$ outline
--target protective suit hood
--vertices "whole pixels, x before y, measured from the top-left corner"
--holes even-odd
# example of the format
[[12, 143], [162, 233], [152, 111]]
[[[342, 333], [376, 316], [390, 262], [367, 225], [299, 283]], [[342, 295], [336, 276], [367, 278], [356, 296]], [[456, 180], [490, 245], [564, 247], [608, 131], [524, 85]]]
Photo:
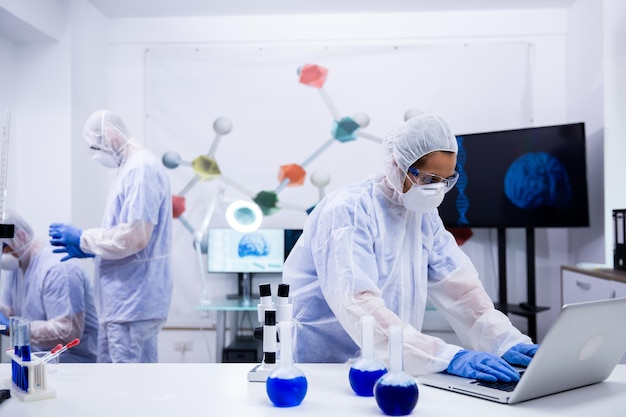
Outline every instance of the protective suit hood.
[[458, 143], [446, 121], [437, 116], [426, 114], [421, 114], [406, 121], [395, 128], [390, 130], [383, 141], [384, 153], [384, 167], [388, 185], [402, 196], [405, 176], [409, 167], [422, 157], [432, 152], [441, 151], [458, 152]]
[[13, 250], [22, 268], [26, 268], [28, 266], [30, 259], [30, 255], [36, 240], [33, 229], [27, 221], [18, 214], [11, 210], [7, 210], [4, 222], [7, 224], [14, 224], [15, 229], [13, 238], [2, 239], [3, 246], [5, 244]]
[[120, 116], [115, 113], [108, 110], [98, 110], [89, 117], [84, 126], [83, 132], [83, 136], [88, 145], [100, 155], [93, 159], [103, 160], [107, 157], [114, 162], [104, 163], [102, 164], [108, 167], [118, 167], [123, 163], [126, 158], [128, 146], [132, 144], [132, 139], [126, 125]]

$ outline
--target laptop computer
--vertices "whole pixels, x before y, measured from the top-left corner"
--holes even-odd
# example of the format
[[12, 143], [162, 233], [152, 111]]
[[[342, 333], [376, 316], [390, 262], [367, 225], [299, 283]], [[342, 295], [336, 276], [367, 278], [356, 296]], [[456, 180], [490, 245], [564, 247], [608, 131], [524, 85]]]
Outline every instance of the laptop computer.
[[418, 381], [423, 384], [506, 404], [512, 404], [601, 382], [609, 376], [626, 351], [626, 298], [620, 298], [565, 305], [544, 339], [528, 367], [519, 371], [523, 373], [519, 383], [500, 383], [498, 388], [484, 381], [452, 375], [444, 372], [419, 376]]

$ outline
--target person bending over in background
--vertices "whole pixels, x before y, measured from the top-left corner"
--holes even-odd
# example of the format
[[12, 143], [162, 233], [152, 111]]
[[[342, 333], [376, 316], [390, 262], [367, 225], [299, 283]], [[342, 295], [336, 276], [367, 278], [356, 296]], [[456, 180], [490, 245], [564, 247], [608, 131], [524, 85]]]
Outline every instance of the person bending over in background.
[[[458, 148], [456, 139], [445, 120], [433, 115], [421, 115], [410, 119], [388, 133], [384, 141], [385, 173], [342, 188], [326, 196], [309, 215], [303, 233], [284, 264], [283, 281], [290, 285], [296, 322], [295, 359], [299, 362], [346, 362], [358, 353], [360, 339], [360, 316], [369, 315], [375, 318], [375, 352], [380, 359], [388, 359], [389, 326], [398, 325], [403, 327], [404, 369], [414, 375], [444, 371], [462, 376], [490, 380], [519, 381], [519, 374], [510, 364], [528, 365], [538, 346], [514, 327], [506, 315], [495, 309], [470, 260], [459, 248], [453, 236], [445, 229], [437, 208], [459, 177], [455, 171]], [[467, 350], [421, 332], [428, 297], [446, 317]]]
[[4, 284], [0, 297], [0, 321], [8, 326], [8, 316], [17, 316], [30, 320], [31, 346], [32, 351], [49, 351], [58, 344], [66, 344], [76, 338], [80, 338], [80, 344], [68, 350], [59, 357], [61, 362], [96, 362], [98, 324], [91, 284], [85, 272], [78, 261], [59, 263], [61, 255], [53, 253], [52, 247], [42, 240], [35, 238], [32, 228], [23, 218], [13, 211], [9, 211], [4, 222], [13, 224], [15, 228], [14, 238], [2, 240], [3, 251], [1, 263]]
[[158, 362], [158, 335], [166, 320], [172, 296], [172, 281], [170, 273], [172, 206], [170, 187], [165, 171], [155, 156], [132, 139], [126, 126], [118, 114], [101, 109], [89, 117], [84, 128], [84, 137], [93, 153], [92, 157], [106, 167], [117, 169], [117, 175], [109, 194], [101, 227], [82, 230], [70, 224], [54, 223], [50, 225], [51, 244], [60, 247], [54, 251], [67, 253], [66, 259], [74, 257], [95, 257], [95, 278], [96, 302], [100, 325], [98, 351], [98, 362]]

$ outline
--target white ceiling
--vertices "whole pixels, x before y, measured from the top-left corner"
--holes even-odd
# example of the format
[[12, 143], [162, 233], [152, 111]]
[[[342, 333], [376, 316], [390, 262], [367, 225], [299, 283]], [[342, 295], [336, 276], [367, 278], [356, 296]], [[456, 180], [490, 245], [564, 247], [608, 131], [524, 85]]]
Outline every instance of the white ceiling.
[[527, 9], [556, 8], [567, 8], [577, 0], [87, 0], [109, 18], [144, 17], [220, 16], [235, 15], [322, 14], [345, 13], [391, 13], [437, 11], [464, 10]]

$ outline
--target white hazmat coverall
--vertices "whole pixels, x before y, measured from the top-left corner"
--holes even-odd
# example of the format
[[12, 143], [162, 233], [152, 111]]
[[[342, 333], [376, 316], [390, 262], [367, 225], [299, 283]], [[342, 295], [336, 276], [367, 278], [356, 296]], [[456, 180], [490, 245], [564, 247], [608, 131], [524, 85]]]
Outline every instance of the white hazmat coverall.
[[[14, 238], [2, 239], [3, 245], [7, 245], [19, 260], [19, 268], [2, 271], [3, 285], [0, 295], [0, 311], [7, 316], [18, 316], [30, 321], [30, 342], [33, 351], [51, 350], [58, 344], [66, 344], [78, 337], [81, 342], [58, 357], [61, 362], [95, 362], [97, 350], [98, 324], [90, 281], [78, 261], [60, 262], [61, 255], [54, 253], [52, 247], [42, 240], [35, 238], [32, 228], [22, 217], [13, 211], [9, 211], [5, 219], [6, 224], [13, 224], [15, 228]], [[12, 256], [7, 253], [2, 257], [8, 256]]]
[[405, 208], [402, 201], [402, 184], [407, 167], [430, 150], [413, 152], [414, 157], [398, 164], [398, 148], [402, 153], [406, 144], [398, 143], [397, 132], [392, 131], [385, 140], [386, 157], [385, 164], [386, 175], [379, 175], [342, 188], [330, 194], [311, 212], [301, 236], [284, 265], [283, 281], [289, 285], [294, 307], [295, 333], [295, 361], [300, 362], [344, 362], [356, 356], [361, 342], [360, 316], [369, 315], [374, 317], [374, 341], [376, 358], [388, 361], [388, 328], [395, 324], [403, 327], [404, 370], [413, 375], [443, 371], [461, 347], [421, 333], [428, 298], [447, 319], [463, 344], [473, 350], [490, 352], [500, 356], [517, 343], [531, 343], [530, 338], [520, 333], [511, 323], [507, 316], [495, 309], [470, 260], [460, 249], [451, 234], [445, 229], [436, 209], [422, 214]]
[[101, 110], [91, 114], [85, 125], [83, 136], [94, 153], [93, 157], [106, 166], [117, 169], [115, 180], [110, 190], [101, 227], [87, 229], [80, 232], [80, 250], [87, 254], [95, 254], [95, 298], [100, 324], [98, 351], [98, 362], [158, 362], [158, 334], [166, 320], [172, 296], [173, 285], [170, 269], [172, 206], [169, 181], [161, 163], [151, 152], [135, 143], [120, 117], [113, 112]]

